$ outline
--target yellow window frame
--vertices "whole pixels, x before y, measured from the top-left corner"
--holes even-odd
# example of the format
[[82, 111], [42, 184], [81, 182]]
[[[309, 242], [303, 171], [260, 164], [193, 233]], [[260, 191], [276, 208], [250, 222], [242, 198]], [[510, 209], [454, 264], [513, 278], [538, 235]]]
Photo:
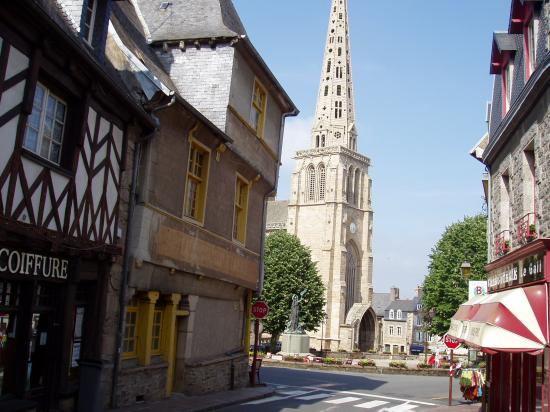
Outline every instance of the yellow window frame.
[[[252, 127], [256, 132], [257, 137], [262, 138], [264, 137], [265, 115], [266, 111], [267, 99], [267, 93], [266, 89], [261, 82], [257, 79], [255, 79], [252, 98], [251, 119], [251, 123]], [[253, 117], [257, 112], [257, 120]]]
[[151, 347], [151, 351], [152, 355], [160, 355], [162, 352], [162, 326], [164, 313], [163, 312], [163, 308], [156, 307], [153, 313], [152, 332]]
[[245, 243], [246, 239], [247, 216], [248, 212], [248, 203], [250, 188], [250, 182], [237, 173], [235, 187], [233, 231], [233, 239], [243, 244]]
[[[129, 304], [126, 309], [126, 315], [122, 348], [123, 355], [123, 359], [128, 359], [137, 357], [138, 335], [138, 308], [134, 299]], [[130, 342], [133, 344], [133, 350], [128, 350]]]
[[206, 201], [207, 187], [211, 154], [211, 150], [194, 139], [189, 139], [190, 144], [184, 201], [184, 216], [195, 220], [202, 224], [204, 221], [204, 213]]

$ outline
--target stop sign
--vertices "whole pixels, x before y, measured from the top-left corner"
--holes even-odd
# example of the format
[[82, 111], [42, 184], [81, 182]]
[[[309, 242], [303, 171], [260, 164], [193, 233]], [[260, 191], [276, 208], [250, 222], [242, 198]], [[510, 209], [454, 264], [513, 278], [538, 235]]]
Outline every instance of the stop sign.
[[450, 349], [456, 349], [460, 346], [460, 342], [457, 340], [452, 338], [448, 335], [446, 334], [444, 337], [444, 344]]
[[253, 316], [257, 319], [261, 319], [265, 318], [268, 314], [269, 311], [267, 303], [263, 301], [256, 301], [252, 306], [251, 310], [252, 316]]

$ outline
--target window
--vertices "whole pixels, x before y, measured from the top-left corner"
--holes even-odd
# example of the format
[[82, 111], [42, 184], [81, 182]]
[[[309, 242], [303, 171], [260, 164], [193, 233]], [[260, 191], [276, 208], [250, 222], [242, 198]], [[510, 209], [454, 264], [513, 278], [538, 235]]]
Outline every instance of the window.
[[537, 47], [538, 25], [538, 20], [533, 17], [526, 26], [524, 32], [525, 45], [526, 65], [526, 79], [530, 79], [529, 78], [535, 70], [537, 53], [536, 52]]
[[510, 186], [508, 171], [507, 171], [501, 175], [501, 186], [500, 213], [499, 220], [500, 228], [500, 232], [504, 231], [509, 230], [510, 226], [511, 205], [510, 198], [511, 191]]
[[335, 118], [341, 118], [342, 116], [342, 102], [340, 101], [336, 101], [335, 104]]
[[123, 340], [122, 344], [123, 358], [129, 358], [136, 357], [137, 353], [137, 330], [138, 312], [137, 301], [133, 298], [129, 303], [126, 310], [126, 316]]
[[335, 138], [337, 139], [341, 138], [341, 132], [335, 132]]
[[162, 308], [157, 306], [154, 311], [153, 316], [152, 334], [151, 347], [151, 353], [154, 355], [159, 355], [161, 352], [161, 345], [162, 327], [163, 313]]
[[210, 153], [208, 149], [199, 144], [195, 141], [191, 141], [186, 185], [185, 208], [184, 212], [185, 216], [189, 217], [202, 222], [204, 218], [204, 212], [206, 193], [206, 188], [208, 176], [208, 170]]
[[324, 200], [325, 198], [326, 184], [326, 170], [323, 164], [321, 164], [318, 169], [319, 175], [319, 200]]
[[320, 137], [318, 134], [316, 137], [316, 147], [319, 147], [320, 141]]
[[331, 60], [329, 59], [327, 63], [327, 73], [330, 73], [331, 69]]
[[337, 96], [340, 96], [341, 94], [341, 85], [338, 85], [337, 88]]
[[394, 335], [394, 326], [389, 326], [389, 335], [392, 336]]
[[397, 336], [402, 336], [402, 327], [398, 326], [397, 327]]
[[81, 34], [83, 38], [87, 43], [91, 45], [93, 40], [94, 29], [95, 21], [97, 10], [97, 4], [98, 0], [87, 0], [83, 9], [82, 22]]
[[341, 56], [342, 54], [342, 49], [340, 46], [338, 49], [338, 56]]
[[328, 96], [329, 88], [328, 84], [327, 86], [325, 86], [324, 92], [324, 96]]
[[416, 326], [422, 326], [422, 317], [419, 315], [417, 315], [416, 318]]
[[502, 73], [503, 85], [503, 94], [504, 114], [506, 114], [510, 108], [512, 96], [513, 80], [514, 67], [513, 60], [509, 60], [509, 61], [504, 68]]
[[241, 177], [237, 175], [236, 180], [234, 210], [234, 217], [233, 238], [238, 241], [244, 244], [246, 237], [247, 211], [248, 203], [249, 183]]
[[393, 309], [389, 311], [389, 319], [395, 319], [395, 313]]
[[311, 202], [315, 201], [315, 183], [316, 179], [315, 172], [313, 165], [308, 166], [307, 175], [307, 200]]
[[524, 213], [533, 213], [536, 209], [535, 204], [536, 198], [535, 194], [536, 184], [536, 168], [534, 147], [534, 143], [532, 142], [524, 149], [523, 174], [523, 209]]
[[32, 112], [27, 121], [23, 146], [27, 149], [56, 164], [60, 164], [62, 144], [66, 121], [67, 108], [67, 104], [58, 97], [50, 92], [44, 85], [38, 83], [35, 91]]
[[397, 319], [400, 320], [402, 319], [402, 312], [401, 310], [397, 310]]
[[345, 275], [346, 287], [345, 311], [346, 315], [355, 302], [356, 275], [357, 269], [357, 259], [353, 249], [350, 244], [347, 248], [346, 277]]
[[256, 133], [258, 137], [263, 137], [264, 131], [265, 115], [267, 100], [267, 94], [264, 87], [262, 86], [260, 82], [256, 80], [254, 86], [251, 116], [252, 126]]

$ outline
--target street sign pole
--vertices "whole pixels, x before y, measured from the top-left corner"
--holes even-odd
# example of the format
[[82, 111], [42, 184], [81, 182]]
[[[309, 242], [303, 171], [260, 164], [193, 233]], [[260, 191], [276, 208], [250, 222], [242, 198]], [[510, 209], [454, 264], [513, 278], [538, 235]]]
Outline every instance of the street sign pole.
[[449, 394], [448, 405], [451, 406], [452, 404], [452, 387], [453, 369], [453, 355], [454, 351], [452, 348], [450, 351], [450, 364], [449, 383]]
[[251, 386], [254, 387], [256, 383], [256, 372], [257, 364], [256, 360], [257, 356], [259, 340], [259, 319], [256, 318], [254, 322], [254, 346], [252, 363], [250, 381]]

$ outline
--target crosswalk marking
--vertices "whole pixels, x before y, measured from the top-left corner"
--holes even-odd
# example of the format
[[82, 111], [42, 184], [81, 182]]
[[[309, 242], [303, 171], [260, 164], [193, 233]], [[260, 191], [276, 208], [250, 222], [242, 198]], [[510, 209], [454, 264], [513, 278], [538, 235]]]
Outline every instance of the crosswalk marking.
[[345, 398], [341, 398], [330, 400], [325, 401], [323, 402], [334, 404], [340, 404], [347, 403], [359, 400], [362, 398], [352, 397], [343, 397]]
[[353, 405], [356, 407], [366, 409], [370, 409], [387, 404], [389, 403], [385, 401], [381, 401], [375, 400], [377, 401], [372, 401], [356, 405]]
[[298, 397], [295, 399], [302, 400], [311, 400], [322, 399], [327, 398], [333, 396], [332, 394], [324, 393], [319, 393], [317, 394], [304, 396]]
[[408, 411], [414, 409], [418, 407], [418, 405], [414, 405], [405, 403], [405, 404], [398, 405], [388, 409], [385, 409], [385, 411], [390, 412], [399, 412]]
[[311, 391], [295, 390], [293, 391], [277, 391], [277, 393], [282, 395], [289, 396], [299, 396], [307, 394], [313, 392]]

